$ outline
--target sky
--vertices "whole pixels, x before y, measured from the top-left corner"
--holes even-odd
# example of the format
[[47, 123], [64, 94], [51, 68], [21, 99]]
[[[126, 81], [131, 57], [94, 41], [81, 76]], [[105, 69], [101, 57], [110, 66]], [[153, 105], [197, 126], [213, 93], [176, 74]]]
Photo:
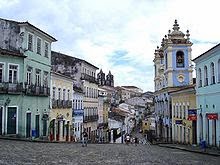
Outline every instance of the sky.
[[193, 59], [209, 49], [219, 43], [220, 35], [219, 31], [220, 27], [219, 14], [219, 4], [218, 0], [183, 0], [90, 0], [0, 0], [0, 17], [17, 21], [28, 21], [32, 24], [56, 38], [58, 41], [52, 44], [52, 49], [59, 52], [83, 59], [103, 70], [107, 74], [110, 70], [114, 76], [115, 86], [134, 85], [146, 91], [154, 91], [154, 65], [153, 67], [154, 52], [157, 46], [160, 46], [162, 38], [168, 33], [168, 30], [173, 28], [174, 20], [177, 19], [180, 26], [180, 30], [184, 33], [189, 29], [191, 42], [193, 42], [192, 51], [192, 59]]

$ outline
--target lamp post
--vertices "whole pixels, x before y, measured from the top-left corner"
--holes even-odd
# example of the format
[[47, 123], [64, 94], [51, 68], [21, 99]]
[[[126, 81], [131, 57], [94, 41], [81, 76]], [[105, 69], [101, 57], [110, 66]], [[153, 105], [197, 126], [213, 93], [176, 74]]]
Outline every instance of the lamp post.
[[11, 102], [10, 98], [7, 98], [4, 105], [4, 133], [3, 133], [5, 136], [6, 132], [6, 108], [10, 103]]

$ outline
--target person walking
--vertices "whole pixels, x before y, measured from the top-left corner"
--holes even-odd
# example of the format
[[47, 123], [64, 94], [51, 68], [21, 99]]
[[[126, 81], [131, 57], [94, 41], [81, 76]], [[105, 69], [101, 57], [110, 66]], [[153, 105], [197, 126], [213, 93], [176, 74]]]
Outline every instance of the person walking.
[[83, 136], [82, 143], [83, 141], [82, 147], [85, 147], [83, 146], [87, 147], [88, 139], [88, 135], [86, 131], [84, 130], [83, 134], [82, 132], [82, 138]]

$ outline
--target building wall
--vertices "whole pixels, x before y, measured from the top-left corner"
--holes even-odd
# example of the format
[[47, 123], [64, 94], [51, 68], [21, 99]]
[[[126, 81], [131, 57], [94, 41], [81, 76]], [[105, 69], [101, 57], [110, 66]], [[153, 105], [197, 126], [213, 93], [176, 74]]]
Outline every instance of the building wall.
[[[207, 144], [209, 145], [216, 146], [220, 146], [219, 142], [220, 140], [220, 122], [219, 118], [220, 114], [220, 105], [219, 101], [220, 93], [220, 84], [218, 80], [219, 80], [220, 70], [218, 66], [218, 63], [220, 59], [220, 53], [219, 46], [217, 46], [217, 47], [210, 51], [206, 53], [200, 58], [196, 60], [197, 82], [196, 94], [197, 96], [197, 108], [200, 109], [197, 118], [198, 118], [197, 123], [199, 126], [197, 131], [198, 137], [197, 135], [197, 140], [198, 144], [201, 140], [206, 140]], [[211, 84], [211, 71], [210, 67], [212, 62], [214, 63], [215, 74], [215, 84]], [[217, 120], [208, 120], [207, 114], [209, 113], [214, 113], [218, 114], [218, 116]], [[204, 76], [204, 67], [207, 66], [208, 80], [208, 84], [206, 87], [204, 84], [205, 77]], [[199, 69], [201, 69], [201, 76], [202, 85], [200, 88], [199, 79]]]
[[[184, 143], [188, 143], [193, 144], [193, 131], [196, 132], [196, 128], [193, 128], [192, 121], [188, 120], [188, 110], [191, 109], [196, 109], [196, 98], [195, 91], [180, 91], [179, 93], [175, 94], [171, 94], [172, 102], [172, 140], [175, 142]], [[176, 123], [179, 121], [183, 121], [182, 122], [181, 124]]]

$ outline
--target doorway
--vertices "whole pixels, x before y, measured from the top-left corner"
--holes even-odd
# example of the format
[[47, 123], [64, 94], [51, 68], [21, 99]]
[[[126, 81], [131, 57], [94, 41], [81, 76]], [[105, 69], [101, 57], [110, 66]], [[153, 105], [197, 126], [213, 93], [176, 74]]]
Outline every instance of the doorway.
[[17, 112], [17, 108], [15, 107], [8, 107], [7, 116], [7, 134], [16, 134], [16, 130], [17, 124], [16, 125]]
[[216, 120], [212, 120], [212, 133], [213, 131], [212, 136], [212, 145], [215, 146], [217, 145], [216, 136]]
[[36, 134], [36, 138], [39, 137], [40, 126], [39, 125], [39, 119], [40, 119], [39, 115], [36, 115], [35, 122], [36, 122], [35, 125]]
[[31, 135], [31, 113], [26, 113], [26, 138], [29, 138]]
[[2, 135], [2, 128], [3, 128], [2, 124], [4, 123], [2, 121], [3, 117], [2, 119], [3, 111], [3, 107], [0, 107], [0, 135]]

